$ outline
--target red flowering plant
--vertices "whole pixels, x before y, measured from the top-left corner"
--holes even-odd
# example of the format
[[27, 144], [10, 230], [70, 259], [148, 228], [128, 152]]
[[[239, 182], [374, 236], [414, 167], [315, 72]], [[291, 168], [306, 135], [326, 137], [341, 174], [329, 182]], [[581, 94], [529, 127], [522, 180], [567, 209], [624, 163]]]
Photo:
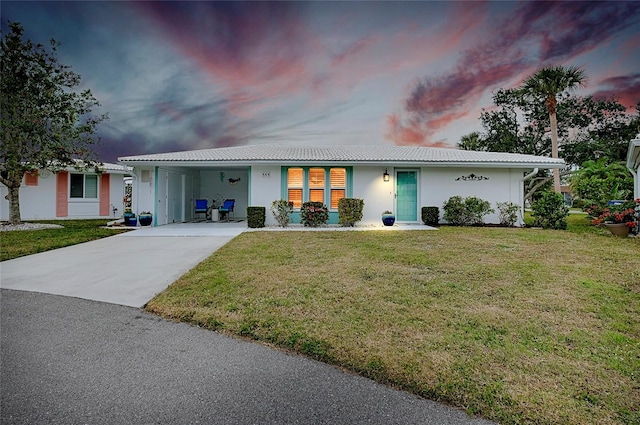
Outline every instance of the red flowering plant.
[[640, 206], [640, 197], [634, 201], [628, 201], [618, 205], [614, 205], [602, 208], [599, 212], [598, 216], [592, 220], [592, 224], [599, 225], [603, 223], [608, 224], [624, 224], [632, 228], [638, 225], [637, 211]]
[[327, 207], [321, 202], [304, 202], [300, 210], [301, 222], [305, 227], [317, 227], [321, 225], [325, 225], [329, 218], [329, 212]]

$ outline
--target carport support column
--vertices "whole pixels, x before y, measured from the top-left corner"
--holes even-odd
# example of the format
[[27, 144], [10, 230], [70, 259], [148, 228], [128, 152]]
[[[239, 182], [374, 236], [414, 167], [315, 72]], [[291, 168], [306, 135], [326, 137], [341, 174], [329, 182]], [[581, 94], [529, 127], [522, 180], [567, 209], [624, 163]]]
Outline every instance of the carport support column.
[[521, 213], [522, 221], [521, 226], [525, 225], [524, 224], [525, 204], [524, 194], [525, 196], [524, 183], [526, 181], [534, 177], [538, 173], [539, 169], [538, 167], [534, 168], [532, 172], [523, 177], [521, 181], [521, 185], [520, 189], [522, 193], [521, 199], [523, 202], [521, 209]]
[[181, 212], [181, 222], [186, 222], [186, 175], [182, 173], [181, 178], [181, 195], [182, 193], [181, 200], [182, 205]]

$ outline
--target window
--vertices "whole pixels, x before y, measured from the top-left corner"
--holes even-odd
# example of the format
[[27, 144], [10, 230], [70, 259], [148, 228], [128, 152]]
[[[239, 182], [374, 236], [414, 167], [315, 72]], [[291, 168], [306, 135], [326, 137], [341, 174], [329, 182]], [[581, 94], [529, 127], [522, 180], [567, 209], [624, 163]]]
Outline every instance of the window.
[[322, 168], [310, 168], [309, 171], [309, 179], [308, 183], [309, 191], [309, 201], [314, 202], [320, 202], [324, 203], [325, 174], [325, 170]]
[[308, 168], [289, 168], [287, 171], [287, 198], [289, 202], [293, 202], [294, 208], [301, 208], [303, 202], [307, 201], [316, 202], [321, 202], [330, 206], [330, 209], [338, 209], [338, 201], [346, 196], [347, 182], [347, 172], [346, 168], [326, 168], [316, 167]]
[[288, 171], [288, 201], [293, 203], [294, 208], [301, 208], [303, 196], [303, 168], [290, 168]]
[[98, 199], [98, 175], [70, 174], [70, 198], [79, 198]]
[[330, 209], [337, 209], [339, 200], [346, 197], [346, 169], [342, 168], [331, 168], [330, 171], [330, 182], [331, 192]]

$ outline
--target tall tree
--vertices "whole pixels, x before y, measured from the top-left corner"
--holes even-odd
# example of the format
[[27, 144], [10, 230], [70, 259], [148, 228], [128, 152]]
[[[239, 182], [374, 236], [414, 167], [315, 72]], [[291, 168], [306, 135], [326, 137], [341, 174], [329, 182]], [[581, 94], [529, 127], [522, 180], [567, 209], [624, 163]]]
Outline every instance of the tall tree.
[[[557, 96], [563, 92], [570, 91], [585, 84], [586, 78], [583, 70], [578, 67], [567, 67], [558, 66], [554, 67], [543, 68], [524, 81], [521, 87], [521, 93], [525, 99], [530, 98], [532, 99], [543, 98], [549, 115], [551, 133], [552, 153], [552, 158], [558, 158], [558, 140], [557, 109]], [[554, 179], [554, 191], [560, 194], [560, 174], [558, 169], [554, 169], [553, 173]]]
[[[626, 160], [628, 141], [637, 134], [640, 123], [640, 103], [636, 108], [636, 114], [628, 114], [625, 107], [614, 99], [595, 99], [591, 96], [579, 97], [564, 93], [558, 97], [557, 111], [559, 154], [570, 167], [560, 172], [561, 177], [572, 173], [586, 161], [607, 157], [605, 164]], [[519, 94], [519, 90], [507, 89], [498, 89], [493, 96], [494, 108], [482, 111], [480, 118], [484, 131], [480, 133], [475, 132], [462, 137], [458, 145], [459, 149], [470, 150], [504, 152], [550, 156], [551, 150], [551, 140], [549, 136], [548, 112], [543, 102], [530, 102]], [[545, 170], [541, 170], [536, 177], [528, 181], [524, 199], [531, 200], [535, 192], [546, 186], [554, 177]]]
[[8, 188], [9, 212], [9, 222], [20, 223], [19, 189], [25, 173], [45, 169], [55, 172], [68, 166], [79, 168], [98, 167], [99, 163], [91, 147], [100, 141], [96, 134], [97, 125], [108, 117], [104, 115], [91, 115], [92, 109], [101, 106], [89, 90], [73, 91], [80, 83], [80, 76], [58, 62], [56, 55], [59, 44], [51, 38], [48, 51], [42, 44], [35, 44], [28, 40], [23, 40], [24, 29], [18, 22], [9, 22], [9, 32], [3, 35], [1, 42], [0, 65], [0, 129], [2, 141], [0, 148], [0, 181]]
[[[636, 105], [636, 114], [628, 114], [624, 106], [614, 99], [595, 99], [591, 96], [585, 97], [564, 95], [558, 98], [557, 113], [559, 154], [569, 166], [580, 166], [586, 161], [608, 156], [610, 162], [625, 161], [629, 140], [634, 138], [640, 129], [640, 104]], [[548, 156], [551, 152], [551, 140], [549, 136], [548, 113], [544, 104], [539, 102], [527, 103], [519, 94], [517, 90], [500, 89], [493, 94], [494, 108], [481, 111], [480, 120], [484, 131], [479, 134], [475, 132], [463, 137], [458, 144], [459, 149], [530, 154]]]

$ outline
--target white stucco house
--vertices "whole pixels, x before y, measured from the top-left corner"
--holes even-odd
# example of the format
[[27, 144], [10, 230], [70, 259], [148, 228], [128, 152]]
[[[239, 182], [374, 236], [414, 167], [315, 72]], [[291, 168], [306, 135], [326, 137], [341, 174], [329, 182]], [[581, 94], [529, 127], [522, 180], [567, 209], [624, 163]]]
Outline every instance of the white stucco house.
[[[95, 218], [110, 218], [122, 216], [124, 208], [123, 204], [124, 192], [124, 177], [131, 171], [122, 165], [105, 163], [101, 168], [102, 172], [98, 174], [95, 170], [79, 171], [72, 167], [53, 173], [47, 170], [40, 170], [36, 173], [26, 173], [19, 191], [21, 216], [21, 220], [48, 219]], [[9, 220], [9, 202], [6, 198], [8, 191], [7, 187], [0, 183], [0, 220]]]
[[[493, 209], [498, 201], [523, 205], [523, 181], [533, 176], [538, 169], [563, 168], [563, 160], [529, 155], [467, 151], [451, 149], [410, 146], [283, 146], [255, 145], [121, 157], [118, 163], [133, 168], [133, 212], [149, 210], [154, 214], [153, 226], [189, 221], [195, 217], [195, 199], [205, 199], [219, 203], [223, 199], [235, 199], [235, 218], [246, 217], [246, 206], [264, 206], [267, 210], [266, 225], [276, 225], [269, 208], [274, 200], [285, 199], [293, 202], [297, 212], [304, 201], [323, 201], [330, 209], [330, 223], [338, 223], [337, 202], [343, 197], [364, 199], [363, 224], [380, 224], [381, 213], [386, 210], [394, 211], [398, 223], [420, 223], [422, 206], [439, 206], [453, 195], [478, 197], [491, 202]], [[486, 217], [486, 222], [499, 223], [497, 213]], [[293, 213], [292, 222], [299, 223], [299, 215]]]
[[640, 134], [638, 134], [635, 139], [632, 139], [629, 144], [626, 163], [627, 167], [631, 172], [633, 176], [634, 180], [634, 199], [640, 199]]

